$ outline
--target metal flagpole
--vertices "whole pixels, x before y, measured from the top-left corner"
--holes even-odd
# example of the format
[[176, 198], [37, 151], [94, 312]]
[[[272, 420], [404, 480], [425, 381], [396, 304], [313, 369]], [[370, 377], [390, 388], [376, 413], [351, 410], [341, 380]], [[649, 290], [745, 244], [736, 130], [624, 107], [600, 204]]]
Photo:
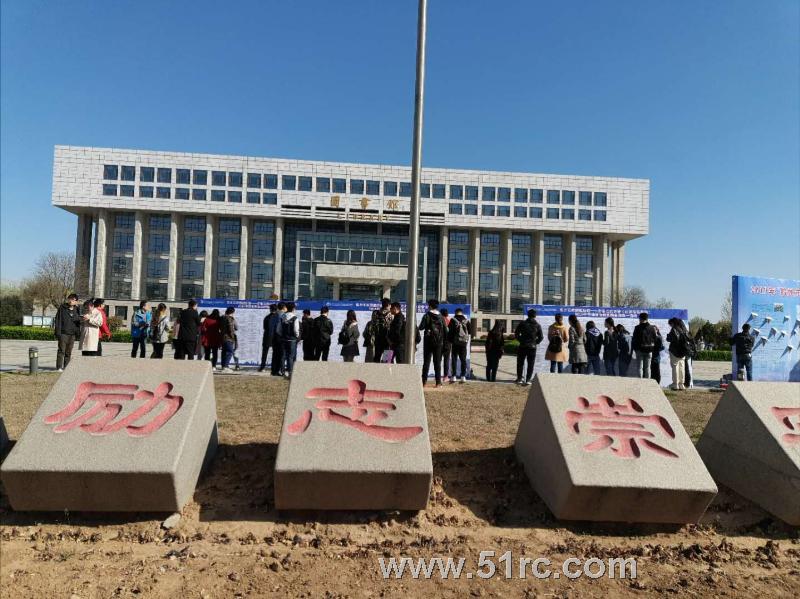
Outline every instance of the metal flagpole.
[[410, 210], [410, 216], [406, 314], [407, 318], [406, 327], [406, 348], [405, 363], [414, 364], [415, 360], [416, 315], [419, 241], [420, 187], [421, 154], [422, 138], [424, 93], [426, 24], [427, 0], [419, 0], [418, 13], [415, 102], [412, 156], [412, 184]]

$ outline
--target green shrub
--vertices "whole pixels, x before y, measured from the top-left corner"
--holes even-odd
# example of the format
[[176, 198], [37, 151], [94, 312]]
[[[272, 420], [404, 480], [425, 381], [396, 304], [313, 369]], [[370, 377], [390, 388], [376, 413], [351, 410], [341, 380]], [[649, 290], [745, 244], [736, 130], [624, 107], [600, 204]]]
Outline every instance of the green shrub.
[[[0, 326], [0, 339], [10, 339], [40, 341], [47, 341], [56, 340], [52, 329], [48, 327], [8, 326]], [[117, 330], [112, 335], [111, 342], [120, 342], [131, 343], [131, 338], [130, 332], [126, 330]]]
[[699, 351], [695, 360], [700, 361], [710, 361], [731, 362], [732, 358], [732, 352], [729, 350], [705, 350], [703, 351]]

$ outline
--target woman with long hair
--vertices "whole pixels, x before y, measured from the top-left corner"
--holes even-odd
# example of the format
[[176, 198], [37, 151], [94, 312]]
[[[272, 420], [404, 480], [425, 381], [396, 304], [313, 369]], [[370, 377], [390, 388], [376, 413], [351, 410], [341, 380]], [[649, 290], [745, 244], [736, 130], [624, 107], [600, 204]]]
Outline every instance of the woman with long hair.
[[359, 344], [358, 344], [360, 336], [358, 327], [356, 314], [354, 310], [348, 310], [345, 321], [339, 334], [338, 343], [342, 345], [341, 352], [344, 362], [353, 362], [355, 357], [360, 355]]
[[379, 310], [374, 310], [372, 313], [371, 320], [367, 324], [363, 333], [363, 346], [365, 349], [365, 363], [369, 363], [374, 362], [377, 336], [379, 333], [379, 321], [381, 317], [381, 314]]
[[151, 358], [158, 359], [162, 359], [165, 345], [169, 340], [169, 316], [167, 306], [163, 303], [159, 303], [156, 309], [150, 324], [150, 337], [153, 348]]
[[688, 336], [688, 331], [681, 319], [674, 317], [667, 321], [671, 329], [666, 338], [669, 343], [668, 349], [672, 374], [672, 382], [671, 389], [676, 390], [685, 390], [686, 386], [686, 360], [687, 356], [686, 347], [686, 340]]
[[603, 335], [603, 358], [606, 376], [617, 376], [617, 362], [619, 351], [617, 336], [614, 319], [608, 316], [604, 322], [606, 329]]
[[203, 359], [212, 362], [212, 369], [215, 369], [219, 358], [219, 350], [222, 345], [221, 324], [221, 316], [218, 309], [215, 309], [203, 319], [200, 328], [200, 338], [204, 353]]
[[100, 334], [100, 329], [103, 323], [103, 317], [99, 309], [94, 306], [92, 301], [88, 301], [83, 304], [82, 324], [79, 348], [84, 356], [97, 356]]
[[497, 372], [500, 360], [504, 353], [505, 333], [505, 321], [500, 320], [496, 320], [494, 325], [488, 334], [486, 340], [485, 348], [486, 356], [486, 380], [492, 382], [496, 381]]
[[554, 317], [554, 323], [549, 326], [548, 331], [548, 347], [545, 355], [545, 359], [550, 361], [550, 373], [556, 372], [561, 373], [563, 370], [563, 364], [568, 361], [569, 355], [567, 345], [569, 341], [569, 335], [566, 327], [563, 322], [563, 314], [557, 313]]
[[568, 317], [569, 326], [568, 339], [569, 361], [571, 368], [573, 374], [586, 374], [587, 370], [588, 359], [585, 347], [586, 337], [586, 332], [574, 313]]
[[626, 377], [632, 360], [632, 337], [629, 331], [625, 328], [623, 324], [617, 324], [616, 328], [618, 352], [618, 375], [622, 377]]

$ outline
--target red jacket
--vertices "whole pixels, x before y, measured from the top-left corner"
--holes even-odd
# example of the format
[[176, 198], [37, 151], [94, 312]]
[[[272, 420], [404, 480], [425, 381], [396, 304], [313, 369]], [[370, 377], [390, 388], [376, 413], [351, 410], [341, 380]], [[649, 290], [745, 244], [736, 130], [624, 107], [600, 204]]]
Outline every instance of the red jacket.
[[110, 340], [112, 335], [110, 329], [108, 325], [108, 321], [107, 314], [105, 309], [99, 309], [102, 316], [102, 323], [99, 329], [99, 336], [100, 340]]
[[209, 316], [207, 316], [201, 325], [201, 344], [205, 347], [222, 347], [222, 336], [219, 321]]

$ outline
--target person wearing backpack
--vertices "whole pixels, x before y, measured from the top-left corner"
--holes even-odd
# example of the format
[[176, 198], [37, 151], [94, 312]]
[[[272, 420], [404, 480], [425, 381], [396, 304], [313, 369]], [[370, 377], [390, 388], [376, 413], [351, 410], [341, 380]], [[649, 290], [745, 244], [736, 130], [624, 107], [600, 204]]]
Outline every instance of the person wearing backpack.
[[314, 337], [315, 351], [314, 360], [328, 361], [329, 352], [331, 343], [331, 337], [334, 329], [333, 324], [328, 316], [329, 310], [329, 306], [323, 306], [320, 311], [320, 315], [314, 319]]
[[131, 321], [131, 332], [132, 344], [131, 357], [136, 359], [138, 350], [140, 358], [146, 358], [146, 342], [152, 318], [148, 306], [147, 300], [142, 300], [139, 305], [139, 308], [134, 311]]
[[486, 361], [486, 381], [495, 383], [500, 361], [504, 353], [505, 335], [505, 322], [502, 320], [496, 320], [494, 325], [487, 335], [485, 343]]
[[649, 316], [647, 312], [643, 312], [639, 314], [639, 323], [634, 329], [632, 340], [632, 349], [634, 350], [637, 360], [637, 374], [639, 378], [649, 379], [652, 376], [650, 371], [652, 356], [657, 343], [655, 327], [649, 323]]
[[651, 378], [660, 384], [661, 380], [660, 363], [660, 355], [664, 348], [663, 338], [658, 327], [653, 324], [656, 334], [656, 344], [652, 356], [650, 370], [651, 374], [650, 378]]
[[[521, 385], [530, 385], [535, 364], [536, 352], [537, 345], [543, 340], [543, 335], [541, 327], [536, 320], [536, 309], [530, 309], [528, 312], [528, 318], [518, 325], [514, 333], [515, 338], [519, 344], [517, 355], [517, 375], [516, 384]], [[527, 367], [525, 377], [523, 380], [523, 371], [527, 361]]]
[[[405, 330], [406, 324], [406, 319], [403, 313], [399, 302], [393, 302], [390, 306], [391, 319], [387, 336], [388, 342], [388, 348], [392, 353], [391, 362], [396, 363], [404, 363], [406, 348]], [[376, 355], [377, 353], [377, 345], [376, 347]]]
[[599, 375], [603, 374], [600, 355], [603, 348], [603, 335], [600, 330], [596, 327], [594, 321], [589, 321], [586, 326], [585, 337], [585, 347], [588, 363], [588, 370], [594, 375]]
[[435, 387], [441, 387], [441, 372], [443, 347], [446, 334], [446, 327], [444, 319], [438, 309], [439, 302], [432, 298], [428, 302], [428, 310], [422, 317], [419, 328], [423, 338], [423, 357], [422, 380], [423, 387], [426, 385], [432, 358], [435, 378]]
[[[273, 341], [279, 318], [277, 310], [277, 305], [273, 303], [269, 307], [269, 312], [263, 320], [262, 349], [260, 365], [258, 372], [265, 371], [268, 358], [269, 352], [273, 347]], [[273, 361], [275, 354], [273, 349]]]
[[731, 337], [730, 342], [735, 354], [737, 378], [742, 381], [745, 370], [747, 381], [752, 381], [752, 352], [754, 344], [753, 338], [750, 332], [751, 326], [746, 323], [742, 326], [742, 330]]
[[619, 352], [618, 342], [615, 325], [613, 318], [607, 317], [604, 322], [606, 330], [603, 334], [603, 359], [606, 376], [617, 376], [617, 363]]
[[575, 314], [571, 314], [568, 318], [569, 327], [568, 334], [569, 363], [571, 364], [571, 372], [574, 374], [586, 374], [587, 370], [588, 359], [585, 349], [585, 331], [579, 321]]
[[[454, 383], [457, 377], [460, 383], [466, 382], [467, 370], [467, 349], [471, 338], [470, 325], [461, 308], [457, 308], [453, 317], [450, 321], [448, 335], [451, 345], [452, 361], [450, 373], [450, 382]], [[460, 376], [457, 368], [459, 361], [461, 365]]]
[[452, 346], [449, 335], [449, 326], [452, 319], [449, 315], [448, 310], [443, 308], [440, 312], [444, 322], [444, 339], [442, 349], [442, 375], [444, 380], [450, 379]]
[[316, 350], [314, 326], [314, 321], [311, 316], [311, 311], [308, 309], [303, 309], [302, 316], [300, 323], [300, 340], [302, 341], [303, 353], [303, 361], [314, 361], [316, 358]]
[[163, 359], [163, 354], [164, 348], [169, 339], [169, 315], [167, 307], [164, 303], [159, 303], [151, 323], [149, 335], [153, 347], [153, 351], [150, 358], [157, 359]]
[[272, 342], [273, 354], [271, 366], [271, 376], [283, 376], [285, 371], [284, 365], [285, 361], [283, 347], [284, 340], [282, 334], [283, 326], [287, 311], [286, 303], [280, 301], [277, 305], [277, 312], [278, 318], [276, 324]]
[[627, 377], [632, 359], [632, 336], [629, 331], [625, 328], [623, 324], [616, 324], [616, 333], [618, 352], [618, 375], [622, 377]]
[[545, 355], [545, 359], [550, 361], [550, 372], [553, 373], [557, 372], [562, 374], [563, 368], [563, 364], [568, 361], [569, 356], [567, 346], [569, 339], [568, 331], [563, 322], [563, 314], [557, 313], [554, 318], [555, 322], [548, 327], [548, 347]]
[[394, 315], [389, 298], [381, 298], [380, 320], [376, 326], [375, 341], [375, 347], [374, 362], [380, 363], [382, 359], [384, 351], [390, 348], [389, 334]]
[[375, 355], [375, 344], [376, 340], [378, 323], [380, 318], [380, 310], [374, 310], [371, 315], [371, 320], [366, 325], [363, 334], [363, 346], [365, 349], [365, 363], [373, 363]]
[[283, 353], [285, 361], [285, 365], [284, 376], [290, 379], [297, 356], [297, 343], [300, 336], [300, 320], [295, 313], [296, 305], [294, 302], [286, 302], [286, 312], [283, 318], [281, 328], [281, 335], [283, 342]]
[[356, 356], [360, 355], [359, 346], [359, 340], [360, 336], [359, 331], [356, 314], [354, 310], [348, 310], [346, 317], [338, 336], [338, 343], [342, 346], [341, 353], [344, 362], [353, 362]]
[[671, 328], [666, 339], [669, 343], [669, 348], [670, 361], [672, 372], [672, 381], [671, 389], [676, 390], [685, 390], [685, 360], [687, 353], [687, 347], [686, 338], [688, 334], [681, 319], [673, 317], [669, 319], [668, 323]]

